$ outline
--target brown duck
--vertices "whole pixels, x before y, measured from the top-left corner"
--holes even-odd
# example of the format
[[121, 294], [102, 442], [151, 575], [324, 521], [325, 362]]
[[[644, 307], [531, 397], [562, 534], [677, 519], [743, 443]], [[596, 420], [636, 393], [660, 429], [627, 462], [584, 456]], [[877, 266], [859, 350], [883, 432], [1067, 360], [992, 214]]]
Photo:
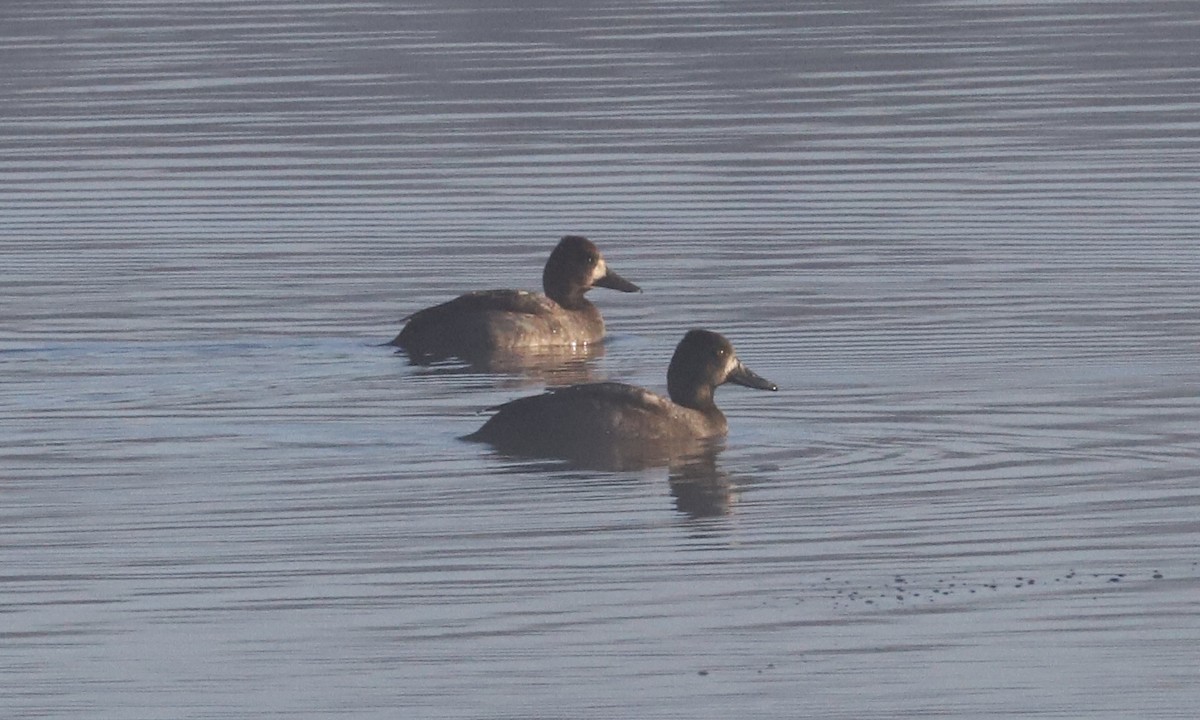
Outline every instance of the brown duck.
[[604, 338], [605, 326], [599, 311], [584, 295], [593, 287], [603, 287], [626, 292], [640, 292], [640, 288], [611, 270], [594, 244], [584, 237], [570, 235], [561, 239], [548, 258], [543, 273], [544, 294], [515, 290], [491, 290], [471, 292], [439, 305], [419, 311], [405, 318], [406, 326], [390, 343], [406, 351], [412, 358], [422, 360], [455, 356], [470, 359], [501, 353], [515, 353], [548, 348], [595, 343]]

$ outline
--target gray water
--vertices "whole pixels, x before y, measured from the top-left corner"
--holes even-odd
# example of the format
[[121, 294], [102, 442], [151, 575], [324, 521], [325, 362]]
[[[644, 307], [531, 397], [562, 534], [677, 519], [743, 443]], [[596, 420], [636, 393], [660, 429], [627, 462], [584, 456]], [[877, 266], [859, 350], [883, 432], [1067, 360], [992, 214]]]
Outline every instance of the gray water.
[[[1200, 703], [1200, 305], [1200, 7], [1189, 0], [1129, 2], [500, 3], [72, 2], [10, 2], [0, 15], [0, 469], [0, 716], [61, 718], [997, 717], [1193, 718]], [[670, 350], [689, 327], [719, 329], [780, 393], [719, 390], [732, 431], [696, 498], [665, 468], [614, 474], [504, 458], [456, 438], [482, 424], [481, 409], [555, 384], [605, 378], [663, 389]], [[408, 313], [477, 287], [537, 288], [546, 254], [563, 233], [586, 233], [644, 294], [592, 293], [609, 323], [609, 343], [562, 365], [488, 373], [452, 364], [420, 368], [382, 347]]]

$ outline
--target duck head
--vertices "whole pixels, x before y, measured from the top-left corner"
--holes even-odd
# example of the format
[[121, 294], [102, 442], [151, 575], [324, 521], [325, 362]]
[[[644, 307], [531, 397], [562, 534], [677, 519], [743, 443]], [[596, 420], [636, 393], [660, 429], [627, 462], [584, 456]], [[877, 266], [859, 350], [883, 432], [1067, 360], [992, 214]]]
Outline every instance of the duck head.
[[699, 410], [715, 409], [713, 394], [716, 387], [729, 382], [756, 389], [777, 391], [777, 385], [753, 372], [738, 359], [730, 342], [718, 333], [706, 330], [696, 329], [688, 332], [678, 345], [668, 368], [668, 390], [671, 400], [677, 404]]
[[607, 264], [595, 245], [582, 236], [569, 235], [562, 238], [549, 257], [543, 271], [543, 287], [546, 295], [564, 307], [573, 309], [583, 303], [585, 293], [593, 287], [602, 287], [625, 292], [641, 292], [640, 288], [608, 268]]

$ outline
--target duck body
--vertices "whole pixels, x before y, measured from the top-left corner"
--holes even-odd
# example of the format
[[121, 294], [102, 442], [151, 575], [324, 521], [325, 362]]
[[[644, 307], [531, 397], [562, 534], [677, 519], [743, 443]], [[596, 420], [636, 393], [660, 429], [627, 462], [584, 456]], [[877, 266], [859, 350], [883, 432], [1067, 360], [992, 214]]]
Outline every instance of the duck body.
[[728, 341], [717, 333], [694, 329], [679, 343], [668, 371], [669, 398], [636, 386], [613, 382], [579, 384], [515, 400], [494, 408], [497, 412], [477, 431], [464, 439], [489, 443], [499, 451], [510, 455], [564, 458], [581, 464], [623, 468], [660, 464], [703, 449], [707, 442], [725, 436], [728, 422], [713, 400], [714, 388], [728, 381], [759, 389], [776, 390], [776, 386], [748, 369], [737, 359]]
[[447, 302], [420, 311], [406, 318], [405, 328], [390, 342], [418, 360], [457, 356], [470, 360], [498, 353], [510, 353], [600, 342], [605, 335], [605, 324], [599, 311], [584, 295], [593, 287], [606, 287], [625, 292], [640, 292], [639, 288], [609, 269], [595, 246], [581, 236], [565, 236], [552, 253], [543, 272], [544, 294], [515, 290], [491, 290], [470, 292]]
[[405, 327], [391, 343], [416, 356], [445, 357], [452, 356], [475, 357], [497, 353], [511, 353], [559, 346], [596, 343], [604, 338], [605, 326], [599, 310], [586, 299], [569, 311], [543, 294], [516, 290], [488, 290], [471, 292], [444, 303], [420, 311], [408, 317]]
[[662, 396], [640, 387], [614, 381], [574, 385], [515, 400], [498, 407], [496, 414], [467, 439], [489, 443], [502, 453], [535, 457], [560, 457], [588, 464], [610, 461], [618, 465], [650, 464], [667, 460], [706, 439], [724, 436], [728, 423], [719, 409], [704, 411], [681, 406]]

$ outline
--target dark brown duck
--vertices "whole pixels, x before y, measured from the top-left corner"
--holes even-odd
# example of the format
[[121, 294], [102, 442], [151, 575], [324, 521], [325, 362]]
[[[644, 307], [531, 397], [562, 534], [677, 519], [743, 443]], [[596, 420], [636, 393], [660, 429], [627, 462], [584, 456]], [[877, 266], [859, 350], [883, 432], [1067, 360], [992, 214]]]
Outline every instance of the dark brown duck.
[[640, 288], [611, 270], [594, 244], [581, 236], [565, 236], [548, 257], [543, 273], [544, 294], [515, 290], [492, 290], [471, 292], [439, 305], [422, 310], [406, 318], [406, 325], [390, 344], [400, 347], [415, 359], [433, 359], [447, 357], [478, 358], [500, 353], [515, 353], [546, 348], [594, 343], [604, 338], [605, 325], [599, 311], [584, 295], [593, 287], [603, 287], [626, 292], [640, 292]]
[[715, 388], [727, 382], [764, 390], [778, 390], [776, 385], [751, 371], [738, 359], [730, 342], [717, 332], [692, 329], [678, 344], [667, 371], [668, 399], [643, 388], [621, 383], [607, 382], [575, 385], [512, 401], [495, 408], [496, 414], [466, 440], [487, 442], [506, 454], [569, 459], [585, 464], [620, 467], [657, 464], [699, 449], [704, 441], [725, 436], [728, 422], [714, 401]]

